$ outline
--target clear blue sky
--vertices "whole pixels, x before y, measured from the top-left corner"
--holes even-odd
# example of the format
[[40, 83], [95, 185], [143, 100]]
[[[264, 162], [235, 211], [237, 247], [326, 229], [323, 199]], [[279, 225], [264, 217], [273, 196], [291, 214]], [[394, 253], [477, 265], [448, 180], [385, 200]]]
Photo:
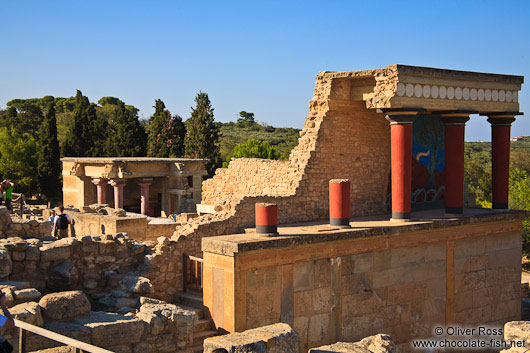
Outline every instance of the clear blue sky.
[[[301, 127], [306, 116], [308, 103], [312, 96], [315, 75], [321, 70], [340, 71], [383, 67], [393, 63], [498, 73], [524, 75], [530, 83], [530, 1], [433, 1], [222, 1], [14, 1], [0, 0], [1, 9], [0, 30], [0, 107], [13, 98], [41, 97], [45, 95], [72, 96], [78, 88], [94, 102], [103, 96], [115, 96], [139, 108], [145, 119], [152, 113], [155, 98], [161, 98], [172, 112], [187, 118], [196, 93], [201, 90], [208, 93], [214, 106], [216, 119], [226, 122], [234, 119], [240, 110], [255, 112], [257, 120], [276, 126]], [[467, 140], [490, 140], [490, 128], [484, 117], [474, 117], [467, 127]], [[511, 135], [530, 135], [530, 116], [523, 116], [513, 126]], [[520, 110], [530, 114], [530, 84], [524, 84], [520, 96]]]

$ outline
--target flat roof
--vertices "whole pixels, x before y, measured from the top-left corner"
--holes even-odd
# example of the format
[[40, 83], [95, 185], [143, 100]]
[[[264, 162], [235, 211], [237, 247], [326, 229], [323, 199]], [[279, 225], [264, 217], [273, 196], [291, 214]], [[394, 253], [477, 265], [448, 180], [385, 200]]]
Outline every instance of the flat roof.
[[98, 164], [119, 163], [131, 162], [136, 163], [173, 163], [196, 162], [207, 162], [208, 159], [179, 158], [166, 158], [144, 157], [62, 157], [61, 161], [73, 162], [82, 163], [94, 163]]
[[505, 83], [512, 83], [519, 84], [524, 83], [524, 76], [477, 72], [471, 71], [455, 70], [416, 66], [397, 64], [389, 65], [385, 68], [353, 71], [334, 72], [330, 71], [324, 71], [319, 73], [319, 75], [323, 75], [340, 78], [341, 77], [372, 77], [385, 72], [387, 69], [396, 70], [398, 74], [442, 78], [483, 81]]
[[389, 215], [360, 217], [352, 218], [350, 224], [351, 228], [343, 229], [329, 225], [328, 221], [318, 221], [293, 224], [278, 224], [278, 236], [267, 237], [256, 234], [253, 228], [248, 228], [247, 233], [208, 237], [202, 238], [202, 251], [232, 256], [237, 253], [266, 249], [287, 247], [295, 245], [303, 245], [358, 238], [368, 238], [376, 236], [388, 236], [408, 232], [427, 231], [449, 227], [486, 222], [521, 220], [530, 215], [528, 211], [504, 210], [500, 211], [487, 209], [470, 208], [464, 210], [464, 214], [457, 216], [446, 215], [444, 209], [440, 209], [412, 212], [413, 219], [409, 222], [399, 222], [391, 221]]

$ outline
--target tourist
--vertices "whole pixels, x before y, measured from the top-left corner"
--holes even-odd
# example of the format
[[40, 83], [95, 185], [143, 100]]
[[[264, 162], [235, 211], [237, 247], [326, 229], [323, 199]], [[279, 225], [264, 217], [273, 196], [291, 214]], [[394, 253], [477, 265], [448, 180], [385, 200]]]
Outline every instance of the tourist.
[[55, 216], [52, 231], [52, 236], [53, 236], [57, 235], [59, 239], [63, 238], [68, 237], [68, 229], [70, 224], [72, 224], [72, 220], [68, 214], [64, 213], [64, 208], [63, 206], [59, 206], [58, 210], [58, 214]]
[[0, 182], [0, 207], [3, 203], [3, 199], [4, 187], [4, 183], [2, 182]]
[[[14, 320], [6, 305], [6, 296], [4, 292], [0, 292], [0, 307], [2, 310], [4, 314], [7, 319], [1, 327], [5, 329], [8, 329], [14, 327]], [[0, 353], [10, 353], [13, 351], [13, 347], [9, 342], [5, 340], [0, 336]]]
[[52, 236], [55, 236], [54, 231], [54, 222], [56, 214], [55, 208], [50, 210], [50, 215], [48, 219], [51, 223], [51, 228]]
[[12, 195], [14, 184], [11, 180], [5, 180], [4, 182], [5, 196], [5, 200], [6, 206], [10, 214], [11, 212], [12, 214]]

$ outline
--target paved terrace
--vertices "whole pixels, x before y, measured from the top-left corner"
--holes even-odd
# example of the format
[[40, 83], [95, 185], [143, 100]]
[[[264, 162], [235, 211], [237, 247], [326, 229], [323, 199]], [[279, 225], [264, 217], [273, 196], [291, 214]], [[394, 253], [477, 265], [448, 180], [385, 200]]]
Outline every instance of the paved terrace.
[[373, 216], [352, 218], [350, 224], [351, 228], [343, 229], [329, 225], [327, 221], [317, 221], [292, 224], [278, 225], [278, 236], [267, 237], [256, 234], [253, 228], [245, 229], [246, 233], [202, 238], [202, 251], [231, 256], [237, 253], [266, 249], [350, 239], [357, 238], [396, 234], [410, 232], [422, 231], [487, 222], [506, 221], [516, 221], [530, 216], [530, 212], [511, 210], [496, 210], [472, 208], [465, 209], [463, 215], [446, 215], [444, 209], [438, 209], [414, 212], [410, 222], [390, 221], [390, 215]]

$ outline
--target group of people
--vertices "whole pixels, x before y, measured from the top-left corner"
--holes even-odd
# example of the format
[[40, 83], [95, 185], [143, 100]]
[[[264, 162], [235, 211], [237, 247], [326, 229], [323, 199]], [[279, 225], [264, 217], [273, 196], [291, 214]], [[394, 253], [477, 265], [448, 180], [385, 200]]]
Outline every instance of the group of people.
[[64, 206], [59, 206], [56, 213], [55, 209], [52, 209], [50, 216], [48, 220], [52, 222], [51, 229], [51, 235], [61, 239], [69, 236], [68, 229], [73, 222], [70, 216], [64, 212]]
[[14, 184], [11, 180], [7, 179], [4, 179], [0, 184], [0, 207], [3, 203], [4, 197], [5, 199], [5, 205], [9, 212], [10, 214], [12, 211], [12, 195]]

